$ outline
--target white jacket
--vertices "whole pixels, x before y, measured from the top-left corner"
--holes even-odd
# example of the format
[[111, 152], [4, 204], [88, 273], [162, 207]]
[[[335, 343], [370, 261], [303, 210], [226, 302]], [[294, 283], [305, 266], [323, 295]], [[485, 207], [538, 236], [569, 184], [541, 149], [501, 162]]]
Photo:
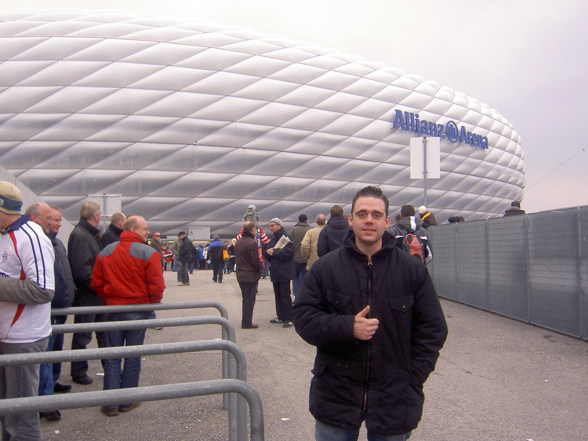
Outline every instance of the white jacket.
[[[52, 244], [39, 225], [29, 220], [24, 216], [9, 226], [6, 233], [0, 235], [0, 277], [32, 281], [44, 290], [54, 291], [54, 262], [55, 258]], [[51, 332], [50, 317], [50, 302], [39, 304], [22, 304], [0, 301], [0, 341], [7, 343], [30, 343], [49, 336]]]

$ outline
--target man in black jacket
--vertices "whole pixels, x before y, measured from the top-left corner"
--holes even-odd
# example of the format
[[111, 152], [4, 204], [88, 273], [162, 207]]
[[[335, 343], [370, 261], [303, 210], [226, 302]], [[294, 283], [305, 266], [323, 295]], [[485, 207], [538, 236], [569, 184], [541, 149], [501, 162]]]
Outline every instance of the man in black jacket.
[[285, 328], [293, 326], [292, 317], [292, 305], [290, 283], [295, 277], [294, 252], [294, 244], [291, 237], [288, 235], [282, 225], [282, 221], [278, 218], [274, 218], [269, 222], [269, 227], [273, 234], [272, 238], [267, 245], [264, 251], [264, 256], [271, 264], [271, 268], [270, 277], [273, 285], [276, 307], [276, 317], [270, 320], [270, 323], [279, 323]]
[[340, 247], [344, 238], [349, 230], [349, 225], [347, 219], [345, 219], [342, 207], [338, 205], [334, 205], [331, 209], [330, 214], [331, 216], [327, 224], [320, 233], [317, 244], [317, 253], [319, 257], [321, 257], [329, 252], [334, 250]]
[[106, 232], [105, 231], [100, 240], [101, 250], [110, 244], [116, 242], [120, 241], [120, 236], [123, 230], [123, 227], [127, 219], [126, 215], [122, 213], [114, 213], [111, 217], [111, 221]]
[[421, 417], [424, 398], [422, 387], [434, 367], [447, 333], [446, 323], [434, 286], [425, 266], [396, 247], [396, 241], [385, 231], [390, 222], [388, 200], [379, 188], [367, 187], [358, 192], [353, 201], [349, 223], [352, 227], [341, 248], [319, 259], [309, 270], [303, 287], [292, 308], [296, 330], [305, 341], [317, 347], [310, 392], [310, 410], [316, 420], [316, 440], [357, 440], [361, 425], [365, 422], [369, 440], [405, 441], [416, 427]]
[[[101, 219], [101, 205], [92, 201], [87, 201], [80, 207], [80, 220], [70, 235], [68, 242], [68, 257], [76, 288], [74, 299], [72, 306], [101, 306], [105, 304], [91, 286], [91, 278], [96, 257], [100, 251], [100, 231], [98, 227]], [[87, 375], [88, 367], [88, 361], [73, 361], [71, 365], [71, 375], [74, 382], [84, 385], [89, 385], [94, 381]], [[73, 333], [71, 350], [86, 349], [92, 338], [92, 332]], [[74, 323], [88, 323], [106, 321], [106, 314], [85, 314], [75, 316]], [[96, 338], [99, 347], [106, 347], [106, 332], [96, 332]]]

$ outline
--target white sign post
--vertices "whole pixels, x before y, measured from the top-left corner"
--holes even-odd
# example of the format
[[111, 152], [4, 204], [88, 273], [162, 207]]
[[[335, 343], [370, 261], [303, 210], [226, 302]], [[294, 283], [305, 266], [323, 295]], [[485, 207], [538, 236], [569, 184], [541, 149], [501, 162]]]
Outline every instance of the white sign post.
[[428, 137], [412, 137], [410, 140], [410, 179], [423, 179], [424, 195], [424, 205], [427, 206], [427, 179], [440, 179], [440, 138], [436, 137]]

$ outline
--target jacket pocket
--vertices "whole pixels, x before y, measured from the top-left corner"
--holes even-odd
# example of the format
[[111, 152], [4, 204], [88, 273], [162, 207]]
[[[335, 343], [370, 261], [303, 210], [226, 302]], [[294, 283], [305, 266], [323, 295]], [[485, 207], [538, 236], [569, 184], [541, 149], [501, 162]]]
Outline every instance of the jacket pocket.
[[408, 312], [414, 303], [414, 296], [410, 295], [406, 295], [408, 296], [394, 297], [389, 298], [389, 302], [390, 306], [393, 310], [398, 311], [404, 313]]
[[327, 290], [326, 295], [327, 300], [335, 312], [343, 314], [347, 312], [351, 301], [351, 296], [347, 294], [341, 292], [337, 292], [329, 290]]

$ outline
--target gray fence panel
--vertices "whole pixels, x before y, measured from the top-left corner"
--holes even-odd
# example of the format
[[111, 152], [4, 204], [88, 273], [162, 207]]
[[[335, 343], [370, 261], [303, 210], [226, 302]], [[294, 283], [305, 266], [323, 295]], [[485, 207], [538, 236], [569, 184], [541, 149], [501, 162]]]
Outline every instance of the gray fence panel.
[[588, 338], [588, 206], [546, 212], [457, 224], [448, 224], [431, 227], [428, 231], [435, 257], [428, 266], [440, 296], [579, 337]]
[[529, 321], [536, 324], [550, 328], [557, 329], [570, 334], [579, 335], [579, 321], [578, 311], [579, 305], [578, 234], [577, 216], [575, 210], [567, 210], [563, 212], [552, 212], [538, 213], [529, 217], [529, 278], [530, 310]]
[[580, 259], [579, 272], [580, 286], [579, 307], [578, 311], [580, 316], [579, 320], [580, 326], [580, 334], [583, 338], [588, 339], [588, 207], [579, 207], [578, 210], [579, 219], [578, 223], [580, 228], [578, 241], [580, 245], [579, 255]]
[[433, 259], [428, 266], [434, 280], [437, 291], [441, 296], [452, 299], [457, 300], [457, 286], [455, 236], [456, 224], [444, 225], [443, 228], [431, 228], [427, 231], [431, 244], [433, 252]]
[[493, 311], [523, 320], [528, 320], [528, 293], [527, 289], [528, 273], [528, 259], [526, 242], [527, 232], [527, 216], [513, 216], [486, 221], [488, 232], [489, 251], [488, 255], [489, 277], [489, 284], [488, 291], [489, 297], [488, 308]]
[[488, 284], [487, 257], [488, 248], [487, 243], [486, 222], [472, 222], [470, 223], [463, 223], [456, 225], [456, 247], [457, 269], [457, 289], [458, 299], [474, 306], [486, 309], [488, 308], [488, 295], [487, 288]]

